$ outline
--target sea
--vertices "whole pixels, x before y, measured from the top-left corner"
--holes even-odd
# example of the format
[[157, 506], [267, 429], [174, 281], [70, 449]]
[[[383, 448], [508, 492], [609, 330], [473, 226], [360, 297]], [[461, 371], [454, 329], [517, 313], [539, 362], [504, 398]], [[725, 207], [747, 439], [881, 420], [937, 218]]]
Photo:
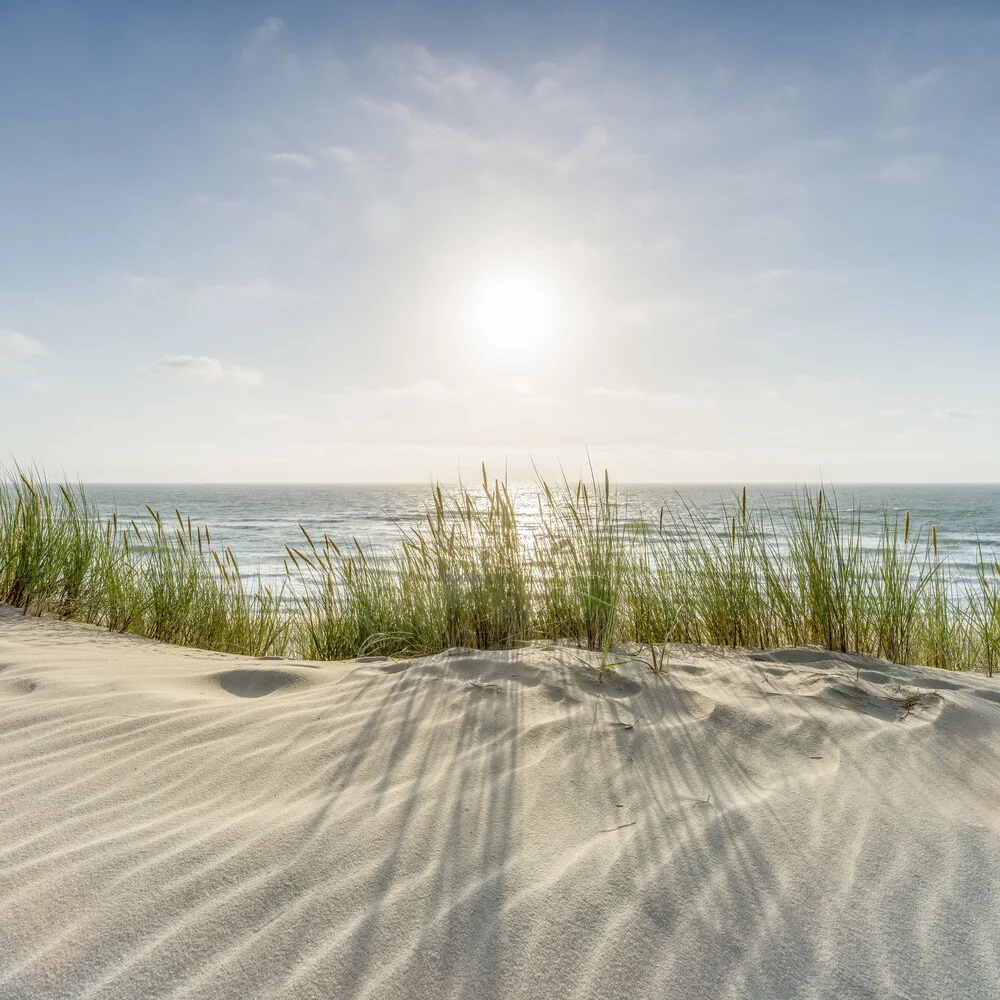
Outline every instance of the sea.
[[[339, 544], [352, 544], [354, 538], [380, 555], [390, 555], [399, 544], [401, 534], [421, 527], [433, 502], [429, 484], [370, 485], [266, 484], [84, 484], [86, 495], [106, 516], [116, 511], [120, 518], [147, 518], [147, 506], [172, 519], [175, 511], [210, 529], [214, 548], [231, 547], [245, 576], [258, 575], [273, 583], [285, 580], [286, 545], [303, 547], [302, 527], [318, 542], [326, 535]], [[824, 502], [837, 505], [839, 511], [860, 510], [864, 544], [876, 545], [885, 515], [892, 525], [898, 518], [901, 534], [906, 513], [910, 513], [912, 534], [921, 531], [921, 545], [929, 540], [931, 526], [936, 528], [940, 555], [947, 557], [952, 577], [958, 581], [974, 580], [980, 551], [989, 561], [1000, 558], [1000, 484], [851, 484], [824, 489]], [[728, 532], [732, 514], [738, 511], [743, 487], [716, 484], [618, 484], [612, 489], [627, 518], [655, 525], [663, 508], [667, 524], [690, 507], [704, 513], [718, 532]], [[782, 522], [808, 491], [815, 503], [817, 488], [782, 484], [747, 485], [750, 509], [766, 511], [781, 544]], [[508, 484], [522, 524], [529, 529], [538, 521], [539, 485], [532, 483]]]

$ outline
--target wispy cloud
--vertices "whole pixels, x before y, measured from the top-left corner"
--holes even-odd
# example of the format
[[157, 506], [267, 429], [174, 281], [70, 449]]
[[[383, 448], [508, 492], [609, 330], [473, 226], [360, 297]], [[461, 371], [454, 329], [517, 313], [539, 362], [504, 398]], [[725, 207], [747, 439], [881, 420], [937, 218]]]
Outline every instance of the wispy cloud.
[[358, 178], [364, 174], [364, 160], [357, 151], [350, 147], [337, 145], [327, 147], [323, 152], [339, 164], [344, 171]]
[[469, 390], [452, 388], [437, 378], [426, 378], [397, 386], [364, 387], [353, 385], [328, 393], [328, 397], [355, 399], [402, 399], [432, 401], [455, 399], [469, 395]]
[[181, 355], [163, 355], [156, 364], [156, 369], [165, 374], [187, 379], [231, 384], [241, 386], [256, 386], [262, 383], [263, 377], [257, 370], [245, 366], [223, 363], [220, 359], [207, 356]]
[[957, 420], [975, 420], [979, 415], [978, 411], [956, 408], [942, 408], [932, 411], [934, 416], [940, 419]]
[[483, 64], [459, 57], [434, 55], [424, 46], [417, 44], [379, 45], [373, 49], [373, 56], [394, 75], [411, 85], [447, 102], [481, 105], [487, 101], [494, 104], [504, 103], [508, 98], [511, 87], [510, 82], [503, 74]]
[[675, 404], [687, 407], [715, 405], [715, 398], [711, 393], [712, 385], [705, 383], [699, 383], [694, 387], [702, 390], [698, 396], [682, 392], [648, 390], [636, 387], [611, 387], [603, 385], [594, 385], [585, 390], [586, 395], [599, 398], [609, 402], [618, 402], [631, 401], [637, 403]]
[[893, 87], [889, 95], [889, 105], [891, 110], [898, 114], [909, 114], [913, 112], [935, 92], [940, 89], [946, 78], [947, 72], [943, 66], [934, 66], [927, 70], [907, 77]]
[[919, 153], [896, 158], [885, 164], [880, 171], [880, 176], [884, 182], [896, 185], [909, 185], [921, 183], [930, 179], [935, 173], [940, 162], [940, 157], [934, 154], [926, 153]]
[[580, 71], [550, 62], [525, 74], [510, 76], [478, 60], [431, 53], [421, 45], [395, 45], [375, 48], [374, 58], [395, 84], [395, 96], [389, 99], [362, 99], [359, 106], [395, 128], [410, 159], [441, 168], [460, 162], [474, 163], [488, 170], [519, 167], [533, 172], [541, 168], [563, 177], [595, 166], [629, 169], [642, 161], [612, 129], [613, 116], [605, 112], [589, 88], [577, 80], [560, 83], [560, 77]]
[[124, 274], [123, 278], [126, 283], [135, 287], [151, 290], [170, 289], [174, 287], [168, 280], [156, 276], [148, 275], [143, 275], [129, 272]]
[[32, 356], [42, 355], [46, 353], [46, 348], [42, 343], [17, 331], [9, 329], [0, 329], [0, 360], [7, 359], [21, 359]]
[[162, 292], [203, 299], [254, 300], [278, 300], [285, 301], [298, 298], [298, 294], [293, 290], [266, 279], [255, 279], [247, 281], [190, 283], [176, 281], [160, 277], [126, 272], [122, 277], [128, 285], [154, 293]]
[[648, 398], [650, 394], [642, 390], [634, 388], [612, 388], [601, 385], [597, 385], [589, 388], [585, 391], [588, 395], [621, 400], [628, 399], [641, 399]]
[[284, 29], [284, 22], [280, 17], [268, 16], [253, 31], [243, 47], [243, 56], [245, 60], [252, 61], [262, 54], [274, 41]]
[[308, 168], [314, 168], [316, 165], [316, 161], [312, 156], [298, 152], [292, 151], [273, 152], [267, 156], [272, 163]]

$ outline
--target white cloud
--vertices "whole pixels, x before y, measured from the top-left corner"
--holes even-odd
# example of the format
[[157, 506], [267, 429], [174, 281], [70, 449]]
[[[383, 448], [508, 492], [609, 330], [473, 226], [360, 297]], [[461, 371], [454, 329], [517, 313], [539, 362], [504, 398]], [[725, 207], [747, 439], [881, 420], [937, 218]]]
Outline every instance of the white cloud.
[[364, 172], [364, 164], [362, 158], [354, 149], [344, 146], [329, 146], [324, 150], [325, 154], [333, 159], [342, 167], [344, 171], [354, 176], [361, 176]]
[[540, 391], [538, 387], [524, 380], [517, 380], [509, 384], [509, 389], [518, 395], [517, 406], [550, 407], [557, 405], [559, 401], [555, 396], [547, 395]]
[[492, 163], [498, 162], [506, 146], [500, 139], [479, 137], [470, 131], [419, 113], [401, 101], [383, 103], [363, 98], [359, 103], [364, 110], [395, 125], [399, 130], [406, 149], [413, 158], [430, 160], [438, 165], [448, 159], [455, 158], [477, 159]]
[[714, 384], [700, 380], [691, 387], [698, 390], [698, 394], [694, 395], [684, 392], [648, 390], [635, 387], [610, 387], [600, 384], [586, 388], [585, 394], [609, 402], [616, 402], [632, 401], [636, 403], [653, 403], [659, 405], [683, 406], [688, 409], [695, 407], [714, 407], [718, 404], [714, 394]]
[[436, 400], [452, 399], [464, 395], [468, 395], [468, 391], [461, 391], [453, 389], [437, 378], [425, 378], [399, 386], [383, 386], [368, 388], [353, 385], [328, 394], [332, 397], [343, 398], [347, 397], [356, 399], [360, 397], [375, 399], [403, 399]]
[[265, 279], [257, 279], [246, 281], [188, 284], [153, 276], [125, 273], [122, 278], [133, 287], [144, 289], [152, 293], [165, 292], [191, 298], [219, 300], [256, 300], [287, 301], [299, 297], [295, 291]]
[[627, 388], [623, 389], [611, 388], [602, 385], [598, 385], [589, 388], [585, 391], [588, 395], [618, 399], [634, 399], [647, 398], [650, 394], [642, 390], [633, 388]]
[[271, 16], [264, 19], [252, 33], [243, 48], [243, 56], [245, 60], [252, 61], [271, 45], [284, 28], [284, 21], [279, 17]]
[[42, 343], [14, 330], [6, 329], [0, 329], [0, 358], [17, 359], [45, 354], [47, 349]]
[[136, 287], [152, 290], [167, 289], [172, 288], [171, 283], [164, 279], [154, 276], [131, 273], [126, 273], [122, 276], [127, 283]]
[[938, 165], [940, 158], [933, 154], [921, 153], [899, 157], [890, 161], [884, 165], [880, 172], [882, 180], [890, 184], [900, 184], [904, 185], [920, 183], [929, 179], [934, 173]]
[[432, 55], [423, 45], [380, 45], [373, 50], [374, 56], [408, 84], [426, 92], [447, 103], [459, 102], [481, 106], [485, 102], [500, 104], [506, 101], [511, 85], [504, 75], [484, 65], [457, 57]]
[[163, 355], [156, 364], [157, 371], [183, 378], [231, 384], [242, 386], [255, 386], [261, 384], [263, 380], [262, 375], [254, 369], [239, 365], [225, 364], [218, 359], [206, 356], [180, 355]]
[[559, 173], [568, 174], [599, 159], [609, 146], [609, 133], [603, 125], [597, 124], [587, 128], [582, 138], [564, 155], [559, 157], [552, 162], [553, 168]]
[[979, 416], [978, 411], [955, 408], [943, 408], [933, 411], [933, 416], [941, 419], [962, 420], [971, 420], [975, 419]]
[[946, 70], [939, 65], [905, 79], [891, 90], [889, 97], [890, 108], [898, 114], [909, 114], [932, 93], [940, 88], [947, 76]]
[[[545, 80], [536, 84], [505, 74], [481, 63], [455, 57], [434, 55], [421, 46], [389, 46], [375, 49], [374, 55], [402, 85], [394, 98], [361, 98], [357, 105], [395, 128], [406, 153], [415, 161], [440, 171], [459, 164], [466, 170], [470, 162], [487, 171], [518, 168], [534, 172], [541, 168], [563, 177], [597, 166], [628, 171], [641, 165], [642, 159], [629, 148], [625, 137], [608, 131], [614, 115], [603, 111], [591, 88], [575, 80], [565, 89], [554, 78], [567, 74], [579, 76], [579, 68], [547, 63]], [[550, 100], [558, 87], [559, 101]]]
[[296, 166], [308, 168], [312, 168], [316, 166], [316, 160], [310, 155], [292, 151], [283, 151], [269, 154], [268, 158], [272, 163]]

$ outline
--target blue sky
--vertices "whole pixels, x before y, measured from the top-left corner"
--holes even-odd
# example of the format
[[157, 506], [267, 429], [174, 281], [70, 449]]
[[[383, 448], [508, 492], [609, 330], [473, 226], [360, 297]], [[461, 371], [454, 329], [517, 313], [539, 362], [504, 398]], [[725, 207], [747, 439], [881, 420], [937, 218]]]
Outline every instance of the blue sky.
[[4, 455], [93, 481], [400, 481], [473, 474], [480, 459], [523, 476], [531, 465], [578, 467], [585, 453], [627, 481], [999, 481], [997, 374], [1000, 368], [1000, 13], [995, 4], [323, 4], [5, 3], [0, 6], [0, 442]]

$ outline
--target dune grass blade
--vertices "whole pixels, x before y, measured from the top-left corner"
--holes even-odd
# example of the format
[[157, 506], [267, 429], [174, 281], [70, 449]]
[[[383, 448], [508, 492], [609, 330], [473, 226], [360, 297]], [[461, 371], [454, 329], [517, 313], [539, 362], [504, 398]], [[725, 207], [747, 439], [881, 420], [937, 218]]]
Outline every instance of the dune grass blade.
[[259, 583], [255, 590], [247, 590], [231, 552], [217, 571], [209, 560], [208, 551], [190, 545], [185, 524], [177, 534], [165, 529], [159, 513], [150, 510], [148, 520], [120, 525], [116, 515], [103, 521], [81, 487], [64, 485], [54, 488], [38, 470], [13, 470], [0, 487], [0, 602], [14, 605], [26, 612], [55, 614], [174, 643], [258, 656], [286, 647], [289, 624], [278, 599]]
[[281, 654], [328, 660], [360, 655], [422, 655], [457, 646], [504, 649], [535, 640], [569, 641], [599, 652], [609, 665], [614, 644], [631, 641], [649, 652], [653, 670], [664, 670], [664, 643], [683, 641], [759, 647], [804, 644], [956, 669], [1000, 670], [1000, 564], [980, 548], [975, 579], [965, 585], [939, 547], [937, 532], [883, 512], [877, 536], [865, 539], [863, 513], [854, 503], [842, 509], [833, 490], [795, 493], [779, 516], [741, 491], [712, 512], [682, 502], [654, 513], [640, 510], [604, 476], [583, 483], [539, 484], [536, 516], [528, 518], [503, 483], [483, 476], [482, 489], [432, 490], [422, 525], [401, 531], [393, 551], [311, 537], [307, 531], [286, 550], [287, 585], [276, 593], [257, 576], [244, 574], [231, 550], [214, 548], [207, 526], [194, 526], [179, 512], [167, 520], [152, 508], [134, 522], [99, 514], [79, 486], [52, 486], [38, 470], [13, 470], [0, 487], [0, 600], [26, 612], [54, 614], [179, 644], [257, 656]]

